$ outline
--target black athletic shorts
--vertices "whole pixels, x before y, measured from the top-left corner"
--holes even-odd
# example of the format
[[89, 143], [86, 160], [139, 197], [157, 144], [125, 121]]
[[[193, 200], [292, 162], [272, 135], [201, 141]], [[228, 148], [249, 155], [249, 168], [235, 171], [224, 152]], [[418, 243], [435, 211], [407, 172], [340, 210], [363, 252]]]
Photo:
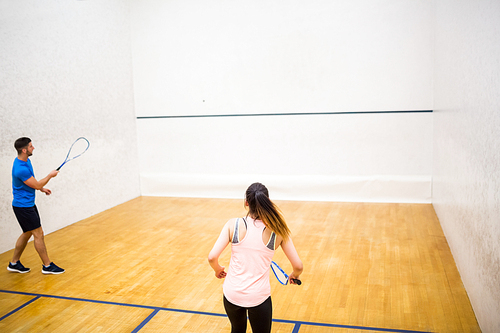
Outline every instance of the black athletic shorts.
[[18, 207], [12, 206], [17, 219], [24, 233], [30, 231], [34, 230], [41, 227], [41, 222], [39, 214], [36, 205], [32, 207]]

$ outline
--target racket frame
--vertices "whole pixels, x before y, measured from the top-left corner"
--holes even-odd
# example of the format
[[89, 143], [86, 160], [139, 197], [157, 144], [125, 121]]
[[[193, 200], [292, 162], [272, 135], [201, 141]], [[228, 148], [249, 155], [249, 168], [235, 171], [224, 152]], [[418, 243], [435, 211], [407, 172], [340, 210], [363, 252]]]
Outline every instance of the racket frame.
[[[288, 274], [284, 273], [286, 272], [276, 263], [277, 262], [271, 261], [271, 268], [278, 281], [283, 285], [287, 285], [289, 280], [294, 280], [292, 281], [298, 285], [301, 285], [301, 280], [299, 279], [290, 279]], [[275, 270], [275, 266], [286, 278], [286, 282], [284, 283], [278, 278], [278, 274]]]
[[[80, 137], [76, 139], [71, 146], [68, 152], [65, 160], [56, 170], [58, 171], [68, 162], [80, 156], [86, 152], [90, 146], [90, 142], [84, 137]], [[74, 145], [81, 139], [85, 140], [87, 144], [87, 146], [85, 150], [79, 154], [69, 159], [68, 158]]]

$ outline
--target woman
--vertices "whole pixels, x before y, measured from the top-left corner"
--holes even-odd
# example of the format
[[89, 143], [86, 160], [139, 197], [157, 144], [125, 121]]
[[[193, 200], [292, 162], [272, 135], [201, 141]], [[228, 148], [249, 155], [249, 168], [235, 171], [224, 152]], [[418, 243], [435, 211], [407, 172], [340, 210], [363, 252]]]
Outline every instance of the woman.
[[[280, 245], [293, 267], [289, 282], [295, 284], [292, 279], [298, 279], [303, 270], [303, 266], [290, 236], [290, 232], [282, 215], [276, 205], [270, 200], [267, 188], [262, 183], [254, 183], [247, 189], [245, 197], [245, 205], [248, 209], [247, 217], [231, 219], [227, 222], [208, 257], [209, 262], [214, 271], [217, 278], [226, 278], [223, 285], [223, 298], [224, 306], [232, 327], [231, 333], [246, 332], [247, 324], [247, 312], [253, 332], [263, 333], [271, 331], [272, 317], [271, 289], [269, 279], [270, 264], [275, 251]], [[228, 273], [219, 263], [218, 258], [229, 243], [231, 243], [231, 258]]]

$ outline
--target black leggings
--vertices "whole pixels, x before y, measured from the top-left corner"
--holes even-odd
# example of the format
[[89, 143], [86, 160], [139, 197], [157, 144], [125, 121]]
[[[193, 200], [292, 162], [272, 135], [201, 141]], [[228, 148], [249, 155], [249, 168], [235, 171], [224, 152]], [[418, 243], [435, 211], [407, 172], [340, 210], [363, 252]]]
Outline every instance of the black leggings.
[[271, 297], [258, 306], [247, 308], [235, 305], [228, 301], [224, 296], [223, 300], [225, 309], [231, 324], [231, 333], [245, 333], [247, 328], [247, 310], [248, 312], [248, 316], [253, 333], [271, 333], [272, 317], [272, 306]]

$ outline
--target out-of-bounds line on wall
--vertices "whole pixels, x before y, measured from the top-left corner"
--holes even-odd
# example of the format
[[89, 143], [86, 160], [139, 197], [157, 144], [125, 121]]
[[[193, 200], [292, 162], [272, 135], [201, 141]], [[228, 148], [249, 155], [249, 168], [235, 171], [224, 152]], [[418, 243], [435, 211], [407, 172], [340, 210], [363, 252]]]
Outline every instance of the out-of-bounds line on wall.
[[145, 116], [137, 116], [136, 119], [141, 119], [184, 118], [198, 118], [231, 117], [247, 117], [280, 116], [303, 116], [326, 115], [369, 114], [387, 114], [410, 113], [432, 113], [434, 110], [395, 110], [391, 111], [349, 111], [327, 112], [308, 112], [286, 113], [252, 113], [230, 114], [218, 114], [196, 115], [167, 115]]

